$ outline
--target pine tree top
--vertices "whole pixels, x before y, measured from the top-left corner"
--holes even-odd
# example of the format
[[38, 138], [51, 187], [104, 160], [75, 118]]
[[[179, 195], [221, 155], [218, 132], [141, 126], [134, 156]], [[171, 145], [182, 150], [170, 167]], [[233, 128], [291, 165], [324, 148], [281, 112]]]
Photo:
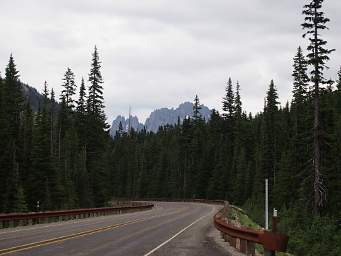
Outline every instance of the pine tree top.
[[295, 104], [298, 104], [303, 103], [307, 95], [308, 86], [309, 78], [307, 73], [308, 65], [308, 64], [305, 58], [302, 50], [300, 46], [299, 48], [298, 46], [297, 53], [293, 59], [294, 61], [293, 67], [294, 69], [292, 75], [294, 79], [293, 94], [293, 101], [291, 101]]
[[102, 76], [100, 70], [101, 66], [100, 64], [98, 51], [96, 45], [94, 51], [92, 55], [92, 60], [91, 67], [89, 75], [89, 79], [90, 84], [88, 89], [87, 110], [88, 114], [89, 114], [101, 122], [103, 127], [106, 128], [108, 127], [105, 122], [106, 118], [104, 112], [104, 107], [103, 86], [101, 85], [103, 82]]
[[316, 83], [329, 84], [331, 80], [327, 80], [323, 78], [323, 73], [324, 69], [329, 69], [325, 62], [329, 61], [329, 54], [336, 50], [326, 48], [327, 42], [326, 40], [322, 39], [320, 31], [328, 29], [326, 25], [330, 20], [329, 18], [326, 18], [324, 12], [320, 10], [322, 9], [323, 0], [313, 0], [308, 4], [304, 5], [303, 9], [304, 21], [301, 25], [305, 32], [302, 37], [308, 37], [310, 43], [307, 49], [309, 52], [307, 56], [308, 58], [308, 63], [314, 67], [311, 73], [311, 80]]
[[233, 87], [232, 80], [233, 79], [229, 78], [225, 89], [226, 93], [225, 97], [223, 99], [223, 111], [228, 113], [224, 113], [223, 115], [227, 118], [231, 118], [233, 117], [235, 112], [234, 103], [235, 100], [234, 97]]
[[276, 88], [273, 80], [271, 80], [267, 94], [266, 101], [266, 110], [267, 112], [272, 111], [276, 111], [278, 110], [278, 106], [277, 105], [279, 104], [278, 99], [278, 95], [277, 90]]
[[194, 120], [198, 120], [202, 118], [200, 111], [201, 109], [200, 103], [198, 95], [196, 95], [194, 100], [193, 109], [193, 116]]
[[51, 88], [51, 92], [50, 97], [51, 102], [54, 103], [56, 102], [55, 98], [55, 94], [53, 88]]
[[49, 92], [47, 86], [47, 82], [45, 81], [44, 83], [43, 96], [45, 99], [48, 99], [49, 95]]
[[13, 56], [11, 53], [10, 57], [9, 62], [6, 68], [5, 73], [5, 78], [7, 82], [16, 81], [14, 82], [18, 81], [19, 77], [18, 71], [17, 71]]
[[81, 114], [85, 114], [86, 108], [86, 90], [85, 85], [84, 78], [82, 78], [80, 88], [79, 94], [79, 98], [77, 102], [77, 107], [76, 111]]
[[241, 118], [242, 114], [242, 105], [240, 93], [240, 85], [238, 80], [236, 86], [235, 103], [234, 101], [235, 105], [235, 115], [237, 118]]
[[64, 81], [62, 86], [63, 88], [62, 92], [61, 93], [60, 99], [64, 98], [67, 108], [72, 109], [74, 108], [74, 101], [72, 97], [75, 95], [76, 91], [75, 76], [71, 69], [68, 67], [64, 75], [63, 81]]

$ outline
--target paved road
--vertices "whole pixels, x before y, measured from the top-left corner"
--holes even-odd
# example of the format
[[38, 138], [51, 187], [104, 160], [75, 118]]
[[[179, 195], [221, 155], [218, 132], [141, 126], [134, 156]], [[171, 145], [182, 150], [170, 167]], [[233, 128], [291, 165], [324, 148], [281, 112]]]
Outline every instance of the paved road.
[[58, 256], [72, 255], [125, 256], [201, 256], [208, 255], [213, 256], [228, 255], [215, 241], [217, 234], [212, 225], [213, 214], [221, 207], [212, 205], [193, 203], [157, 203], [152, 210], [127, 214], [106, 216], [77, 220], [0, 230], [0, 255], [32, 255], [37, 256], [41, 255]]

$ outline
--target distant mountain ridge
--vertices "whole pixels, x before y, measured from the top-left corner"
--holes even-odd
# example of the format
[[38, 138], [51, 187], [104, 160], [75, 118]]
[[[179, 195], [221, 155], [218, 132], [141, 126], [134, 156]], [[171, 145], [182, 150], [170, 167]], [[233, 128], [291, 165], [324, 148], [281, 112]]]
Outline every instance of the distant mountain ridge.
[[[148, 131], [157, 132], [160, 126], [173, 125], [177, 123], [179, 117], [181, 122], [187, 117], [193, 115], [193, 103], [189, 102], [185, 102], [181, 104], [176, 108], [163, 108], [154, 110], [145, 121], [145, 124], [139, 122], [138, 117], [132, 115], [130, 119], [131, 127], [135, 130], [139, 131], [144, 128]], [[110, 132], [111, 136], [114, 137], [119, 127], [119, 123], [121, 122], [124, 131], [128, 132], [129, 122], [129, 118], [125, 118], [124, 116], [118, 115], [114, 120], [111, 127]], [[201, 104], [201, 108], [200, 112], [202, 116], [205, 120], [209, 120], [211, 114], [211, 110], [207, 107]]]
[[26, 84], [20, 82], [22, 90], [24, 96], [28, 101], [31, 107], [34, 112], [37, 112], [39, 108], [39, 105], [43, 98], [42, 94], [41, 94], [34, 88]]

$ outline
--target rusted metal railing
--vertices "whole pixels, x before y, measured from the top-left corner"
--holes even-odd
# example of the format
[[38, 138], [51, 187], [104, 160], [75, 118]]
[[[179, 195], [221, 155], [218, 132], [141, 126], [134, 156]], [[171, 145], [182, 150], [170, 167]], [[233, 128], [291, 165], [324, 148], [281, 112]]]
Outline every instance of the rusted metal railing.
[[151, 209], [154, 205], [153, 203], [135, 202], [133, 204], [120, 206], [100, 208], [76, 209], [71, 210], [53, 211], [38, 212], [20, 213], [0, 214], [0, 229], [3, 228], [13, 227], [27, 225], [31, 225], [43, 223], [47, 223], [74, 219], [78, 219], [99, 216], [125, 213]]
[[278, 217], [273, 217], [273, 231], [269, 231], [261, 229], [257, 230], [245, 227], [239, 227], [231, 222], [227, 217], [230, 211], [230, 207], [228, 202], [223, 209], [217, 213], [214, 217], [214, 224], [216, 228], [220, 231], [224, 240], [244, 254], [254, 256], [255, 254], [255, 243], [263, 245], [265, 251], [277, 252], [285, 252], [287, 246], [288, 240], [288, 236], [278, 233], [277, 232], [276, 228], [278, 220]]

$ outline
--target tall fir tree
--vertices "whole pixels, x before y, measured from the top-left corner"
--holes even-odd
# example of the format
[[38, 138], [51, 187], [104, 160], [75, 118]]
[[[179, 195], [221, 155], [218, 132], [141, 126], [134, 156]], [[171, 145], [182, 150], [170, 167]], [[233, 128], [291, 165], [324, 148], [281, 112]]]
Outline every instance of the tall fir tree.
[[235, 111], [234, 106], [234, 97], [232, 80], [233, 79], [229, 78], [227, 83], [226, 90], [225, 88], [226, 93], [225, 97], [223, 99], [223, 108], [222, 108], [224, 112], [223, 116], [227, 119], [231, 119], [233, 116]]
[[266, 100], [266, 106], [264, 110], [264, 139], [263, 164], [264, 178], [269, 178], [269, 190], [271, 195], [276, 182], [276, 173], [278, 166], [277, 167], [278, 153], [277, 145], [278, 123], [278, 93], [273, 80], [271, 80], [267, 93]]
[[49, 184], [47, 181], [52, 181], [53, 169], [54, 164], [51, 152], [51, 127], [50, 110], [49, 93], [47, 87], [47, 82], [44, 83], [43, 98], [40, 107], [34, 121], [32, 145], [32, 151], [31, 155], [32, 159], [32, 168], [28, 178], [30, 185], [28, 188], [29, 195], [28, 196], [28, 202], [30, 209], [36, 210], [35, 206], [39, 200], [40, 203], [40, 210], [47, 210], [51, 209], [51, 204], [49, 195], [45, 193], [47, 191]]
[[236, 119], [240, 119], [242, 116], [242, 105], [240, 93], [240, 85], [238, 81], [237, 80], [236, 88], [235, 99], [234, 103], [235, 115]]
[[[291, 175], [298, 175], [303, 181], [307, 175], [309, 176], [310, 171], [311, 147], [308, 147], [310, 140], [310, 132], [312, 128], [310, 124], [311, 120], [310, 110], [311, 96], [309, 92], [309, 77], [307, 73], [308, 68], [308, 64], [305, 58], [301, 47], [299, 47], [297, 53], [293, 59], [293, 71], [292, 75], [293, 79], [293, 91], [292, 89], [293, 96], [291, 108], [292, 112], [293, 126], [292, 136], [293, 142], [291, 143], [292, 165], [290, 169], [289, 152], [283, 152], [281, 155], [281, 159], [280, 166], [282, 174], [281, 175], [283, 179]], [[302, 200], [304, 202], [308, 200], [306, 193], [299, 193], [298, 190], [302, 189], [306, 192], [306, 182], [300, 182], [297, 180], [293, 180], [290, 186], [295, 193], [303, 197]], [[289, 170], [289, 173], [285, 174], [282, 171]], [[291, 200], [291, 202], [287, 202], [288, 207], [294, 200]]]
[[193, 117], [194, 121], [198, 121], [202, 119], [202, 116], [200, 112], [201, 108], [201, 107], [198, 95], [196, 95], [194, 100], [193, 109]]
[[[2, 85], [2, 126], [1, 133], [2, 137], [1, 139], [2, 145], [0, 151], [0, 178], [5, 181], [5, 185], [1, 187], [0, 193], [2, 198], [0, 201], [0, 208], [4, 207], [5, 202], [9, 202], [10, 194], [6, 193], [6, 191], [13, 191], [17, 189], [16, 187], [18, 183], [13, 183], [9, 181], [9, 177], [15, 177], [16, 172], [19, 174], [21, 166], [19, 162], [20, 156], [19, 154], [20, 150], [20, 146], [18, 142], [20, 133], [21, 114], [23, 110], [23, 99], [20, 84], [18, 72], [12, 55], [11, 55], [5, 71], [5, 79]], [[10, 206], [5, 207], [7, 211], [12, 211]]]
[[75, 77], [74, 74], [70, 68], [67, 68], [67, 69], [64, 75], [62, 87], [63, 87], [63, 89], [61, 93], [61, 99], [64, 98], [67, 109], [68, 108], [72, 110], [75, 108], [73, 96], [75, 95], [76, 91]]
[[327, 68], [326, 63], [329, 59], [329, 54], [335, 50], [326, 48], [327, 41], [322, 38], [321, 32], [329, 28], [326, 25], [330, 20], [326, 18], [324, 12], [322, 11], [322, 7], [324, 0], [313, 0], [303, 6], [304, 23], [302, 24], [302, 28], [307, 31], [303, 34], [303, 37], [308, 37], [309, 43], [307, 48], [308, 52], [308, 64], [312, 66], [311, 79], [314, 85], [314, 109], [313, 146], [314, 150], [313, 157], [314, 178], [313, 187], [314, 194], [313, 211], [315, 215], [319, 214], [320, 210], [323, 206], [326, 199], [326, 192], [323, 183], [321, 168], [321, 142], [322, 140], [321, 135], [320, 112], [320, 85], [329, 84], [331, 83], [324, 78], [324, 70]]
[[87, 108], [88, 114], [99, 120], [105, 129], [107, 126], [105, 123], [106, 118], [105, 117], [104, 110], [103, 85], [103, 80], [100, 69], [101, 67], [101, 63], [99, 60], [99, 56], [98, 51], [96, 45], [92, 57], [92, 62], [90, 71], [89, 76], [89, 80], [90, 84], [88, 90]]
[[76, 110], [78, 114], [82, 115], [82, 116], [86, 114], [86, 92], [84, 78], [82, 78], [79, 93], [79, 98], [77, 102], [77, 106]]
[[92, 193], [94, 197], [95, 204], [99, 206], [103, 205], [108, 197], [109, 186], [108, 183], [108, 174], [105, 168], [105, 151], [107, 146], [106, 139], [107, 135], [105, 131], [108, 127], [106, 123], [106, 118], [104, 113], [103, 81], [100, 69], [101, 65], [98, 52], [96, 45], [92, 57], [92, 61], [89, 75], [89, 79], [90, 84], [88, 89], [87, 108], [87, 126], [88, 130], [87, 139], [88, 137], [87, 146], [87, 169], [91, 172], [90, 176]]
[[294, 70], [292, 75], [294, 79], [293, 94], [293, 99], [292, 103], [295, 105], [303, 106], [302, 105], [306, 100], [307, 98], [309, 78], [307, 73], [308, 65], [307, 61], [306, 61], [302, 50], [300, 46], [297, 51], [297, 53], [293, 60], [294, 60], [294, 62], [293, 66]]
[[78, 131], [79, 139], [83, 147], [84, 146], [86, 145], [86, 138], [87, 124], [86, 101], [86, 91], [84, 79], [82, 77], [79, 93], [79, 97], [77, 103], [76, 111], [77, 117], [77, 127]]

